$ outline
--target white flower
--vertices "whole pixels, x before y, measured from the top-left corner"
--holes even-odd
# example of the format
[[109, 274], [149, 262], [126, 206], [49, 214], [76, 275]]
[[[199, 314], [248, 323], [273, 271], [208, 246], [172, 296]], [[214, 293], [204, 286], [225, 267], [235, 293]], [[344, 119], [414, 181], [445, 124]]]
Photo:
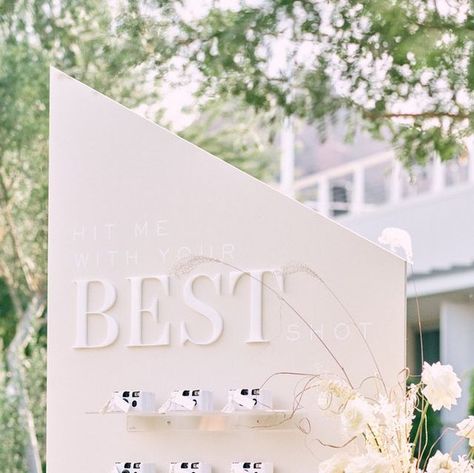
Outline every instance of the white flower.
[[407, 263], [413, 264], [413, 258], [412, 243], [410, 234], [405, 230], [399, 228], [393, 227], [384, 228], [381, 234], [378, 238], [378, 242], [383, 245], [389, 246], [390, 250], [394, 253], [397, 248], [400, 248], [404, 251]]
[[447, 473], [455, 471], [456, 465], [448, 453], [443, 454], [438, 450], [435, 455], [429, 460], [427, 467], [427, 473]]
[[338, 454], [319, 464], [318, 473], [345, 473], [345, 469], [349, 461], [348, 456], [344, 454]]
[[320, 392], [318, 399], [318, 404], [320, 408], [324, 410], [344, 404], [352, 397], [354, 397], [354, 391], [346, 382], [338, 379], [329, 379], [321, 382], [319, 386]]
[[390, 467], [391, 465], [389, 460], [380, 454], [376, 453], [369, 453], [364, 455], [358, 456], [352, 459], [349, 463], [343, 473], [386, 473], [390, 472]]
[[465, 457], [459, 457], [458, 461], [454, 461], [451, 456], [447, 453], [443, 454], [438, 450], [435, 455], [430, 459], [427, 466], [426, 473], [474, 473], [474, 465], [472, 461]]
[[423, 366], [422, 379], [422, 383], [425, 385], [422, 391], [434, 410], [439, 410], [443, 407], [450, 409], [452, 405], [457, 405], [456, 399], [461, 396], [461, 388], [459, 384], [459, 379], [450, 365], [443, 365], [439, 362], [430, 365], [425, 362]]
[[395, 420], [400, 420], [396, 418], [398, 413], [397, 411], [397, 407], [394, 402], [390, 402], [386, 396], [380, 395], [378, 403], [376, 410], [377, 414], [382, 417], [385, 426], [387, 425]]
[[458, 424], [457, 425], [458, 430], [457, 435], [459, 436], [467, 438], [469, 441], [469, 445], [470, 447], [474, 447], [474, 416], [470, 416]]
[[429, 460], [427, 467], [426, 473], [474, 473], [474, 465], [472, 461], [465, 457], [459, 457], [458, 461], [454, 461], [451, 456], [447, 453], [443, 454], [438, 450], [435, 455]]
[[369, 424], [374, 421], [374, 414], [372, 406], [367, 401], [361, 397], [357, 397], [348, 401], [341, 415], [341, 419], [344, 430], [351, 435], [358, 435], [364, 432]]

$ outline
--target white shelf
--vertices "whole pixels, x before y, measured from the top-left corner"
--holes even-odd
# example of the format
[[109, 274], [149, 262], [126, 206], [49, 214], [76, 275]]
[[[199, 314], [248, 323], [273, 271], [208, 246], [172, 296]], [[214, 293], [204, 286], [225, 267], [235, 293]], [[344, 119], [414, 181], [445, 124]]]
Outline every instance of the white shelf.
[[[229, 413], [218, 411], [173, 411], [165, 413], [153, 412], [108, 413], [104, 414], [121, 414], [126, 417], [128, 432], [142, 432], [158, 429], [181, 430], [216, 431], [250, 430], [275, 432], [297, 430], [297, 415], [293, 411], [285, 410], [252, 410], [250, 411], [236, 411]], [[97, 411], [89, 414], [99, 414]]]

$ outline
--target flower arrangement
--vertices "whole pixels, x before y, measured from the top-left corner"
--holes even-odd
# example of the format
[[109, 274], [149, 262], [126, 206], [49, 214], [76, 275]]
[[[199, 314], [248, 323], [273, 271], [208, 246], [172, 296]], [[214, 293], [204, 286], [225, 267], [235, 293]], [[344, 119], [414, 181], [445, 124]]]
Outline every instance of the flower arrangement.
[[[349, 440], [343, 445], [348, 447], [343, 453], [339, 453], [324, 461], [319, 466], [319, 473], [474, 473], [474, 415], [457, 424], [457, 434], [462, 442], [464, 438], [468, 439], [471, 450], [469, 455], [454, 458], [454, 453], [428, 452], [427, 459], [423, 461], [423, 454], [427, 448], [426, 439], [423, 434], [427, 420], [427, 412], [430, 405], [433, 410], [450, 409], [461, 395], [459, 380], [451, 366], [439, 363], [429, 364], [424, 362], [420, 383], [412, 384], [406, 389], [404, 385], [388, 393], [383, 390], [376, 399], [370, 398], [353, 388], [345, 380], [331, 377], [318, 381], [319, 404], [321, 408], [339, 417], [343, 429]], [[420, 421], [413, 436], [415, 413], [420, 412]], [[437, 441], [431, 448], [431, 451], [436, 447]]]

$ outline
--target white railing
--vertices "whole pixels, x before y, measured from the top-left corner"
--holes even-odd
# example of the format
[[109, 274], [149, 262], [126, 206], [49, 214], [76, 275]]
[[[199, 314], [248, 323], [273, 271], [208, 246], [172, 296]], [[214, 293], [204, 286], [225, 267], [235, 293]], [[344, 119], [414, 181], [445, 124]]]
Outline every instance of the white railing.
[[346, 164], [307, 176], [296, 181], [294, 187], [294, 193], [297, 199], [325, 215], [332, 216], [349, 213], [356, 214], [369, 211], [383, 205], [395, 205], [405, 200], [424, 195], [437, 194], [447, 189], [458, 185], [470, 183], [474, 184], [474, 140], [470, 140], [468, 144], [469, 156], [465, 156], [443, 163], [435, 156], [427, 166], [412, 168], [409, 173], [395, 157], [393, 150], [372, 155]]

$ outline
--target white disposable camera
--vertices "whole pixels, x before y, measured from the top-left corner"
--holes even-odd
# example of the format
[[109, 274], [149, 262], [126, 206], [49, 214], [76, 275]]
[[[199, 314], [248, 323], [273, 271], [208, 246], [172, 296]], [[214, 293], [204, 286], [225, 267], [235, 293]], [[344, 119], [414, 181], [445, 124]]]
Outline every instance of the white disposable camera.
[[130, 390], [124, 391], [116, 391], [113, 396], [117, 398], [128, 405], [128, 411], [143, 412], [150, 412], [154, 411], [155, 407], [155, 397], [154, 393], [137, 390], [134, 391]]
[[182, 461], [180, 462], [172, 462], [170, 465], [170, 473], [211, 473], [211, 466], [207, 464], [200, 462], [192, 462]]
[[233, 462], [231, 466], [231, 473], [273, 473], [273, 464], [268, 462], [243, 461], [245, 462]]
[[155, 469], [153, 464], [149, 463], [137, 462], [116, 462], [115, 465], [114, 473], [155, 473]]
[[160, 408], [159, 412], [194, 410], [201, 411], [212, 411], [213, 407], [213, 403], [212, 392], [200, 389], [184, 389], [182, 390], [176, 390], [172, 392], [169, 400]]
[[253, 409], [258, 410], [272, 410], [272, 394], [269, 390], [257, 388], [240, 388], [238, 389], [230, 389], [228, 393], [228, 403], [225, 410], [231, 409], [238, 410], [249, 410]]

